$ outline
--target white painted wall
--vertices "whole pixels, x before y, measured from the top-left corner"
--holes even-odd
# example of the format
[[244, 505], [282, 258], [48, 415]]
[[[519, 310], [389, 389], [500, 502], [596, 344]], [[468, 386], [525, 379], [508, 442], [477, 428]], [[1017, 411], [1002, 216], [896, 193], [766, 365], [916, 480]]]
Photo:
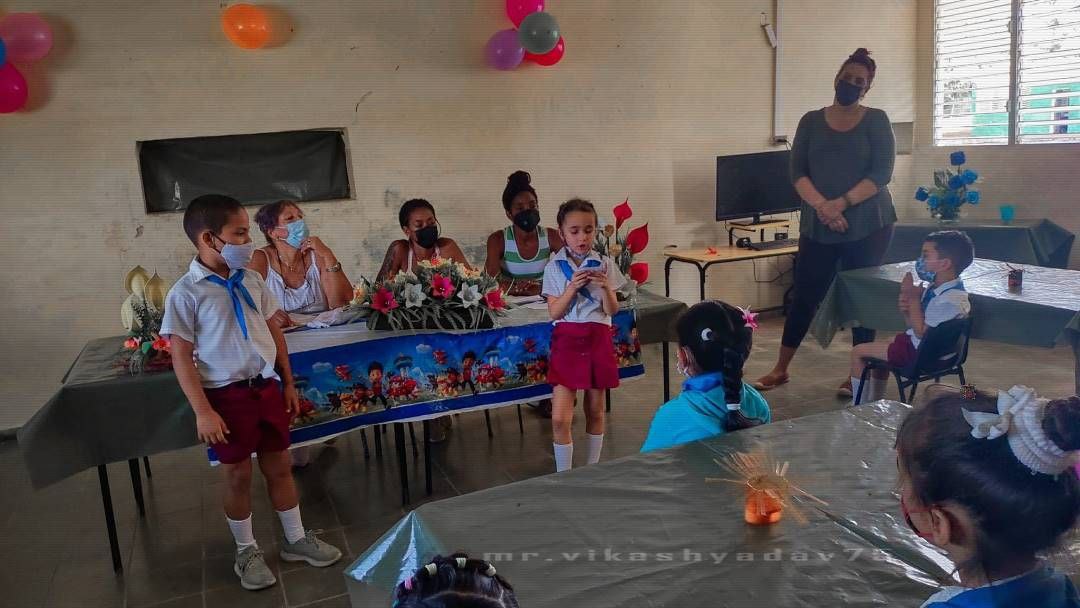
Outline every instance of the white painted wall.
[[[86, 339], [122, 333], [118, 315], [124, 271], [138, 263], [172, 281], [185, 271], [192, 250], [180, 227], [180, 215], [145, 215], [135, 152], [136, 140], [325, 127], [347, 128], [355, 199], [305, 206], [312, 226], [337, 252], [351, 278], [373, 273], [389, 240], [397, 236], [396, 209], [401, 200], [419, 195], [434, 201], [446, 233], [458, 239], [478, 264], [485, 234], [505, 224], [499, 200], [506, 176], [518, 167], [531, 171], [548, 222], [563, 199], [580, 194], [606, 210], [629, 195], [639, 222], [650, 222], [654, 289], [662, 290], [661, 247], [714, 245], [723, 237], [713, 218], [715, 155], [767, 150], [772, 128], [772, 53], [759, 26], [759, 13], [772, 11], [772, 0], [665, 2], [638, 0], [548, 1], [567, 39], [567, 57], [553, 69], [527, 66], [508, 74], [483, 67], [482, 47], [490, 33], [509, 26], [499, 0], [280, 1], [295, 30], [284, 45], [251, 53], [235, 48], [220, 34], [220, 2], [35, 0], [7, 3], [6, 11], [39, 11], [54, 25], [58, 43], [51, 56], [30, 70], [31, 111], [0, 117], [0, 240], [2, 299], [8, 318], [0, 359], [0, 429], [20, 425], [45, 401]], [[830, 83], [841, 60], [856, 46], [869, 46], [883, 67], [869, 103], [887, 108], [896, 120], [911, 114], [910, 97], [903, 94], [913, 68], [913, 0], [886, 1], [873, 11], [853, 0], [787, 0], [782, 35], [788, 36], [785, 112], [790, 117], [831, 102]], [[782, 286], [755, 284], [750, 264], [713, 268], [709, 295], [756, 307], [778, 304]], [[696, 271], [676, 269], [675, 295], [696, 300]], [[901, 165], [897, 181], [909, 179]]]

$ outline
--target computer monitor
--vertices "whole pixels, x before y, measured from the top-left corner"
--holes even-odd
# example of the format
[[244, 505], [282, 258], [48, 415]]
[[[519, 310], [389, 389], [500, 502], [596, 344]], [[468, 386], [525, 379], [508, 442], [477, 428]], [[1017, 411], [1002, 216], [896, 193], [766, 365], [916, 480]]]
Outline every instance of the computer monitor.
[[800, 209], [801, 201], [791, 181], [789, 168], [790, 151], [778, 151], [717, 157], [716, 184], [716, 220], [723, 221], [751, 217], [754, 223], [759, 222], [762, 215], [791, 212]]

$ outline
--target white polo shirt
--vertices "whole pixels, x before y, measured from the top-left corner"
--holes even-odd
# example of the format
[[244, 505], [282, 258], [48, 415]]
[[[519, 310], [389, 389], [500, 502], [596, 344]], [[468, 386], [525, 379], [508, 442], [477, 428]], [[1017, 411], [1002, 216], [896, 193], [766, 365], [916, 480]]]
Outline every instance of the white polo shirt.
[[[603, 312], [603, 288], [590, 283], [579, 292], [575, 302], [563, 318], [553, 322], [587, 323], [592, 322], [611, 325], [611, 317]], [[572, 270], [578, 268], [568, 259], [565, 246], [551, 257], [544, 271], [542, 294], [546, 297], [559, 297], [565, 292], [569, 281], [563, 271], [560, 261], [569, 263]], [[614, 260], [607, 256], [600, 256], [596, 251], [592, 251], [582, 262], [583, 267], [590, 259], [600, 262], [600, 269], [606, 272], [609, 284], [612, 290], [617, 290], [624, 286], [627, 280], [619, 270]], [[586, 291], [591, 295], [592, 301], [583, 295]]]
[[278, 378], [274, 365], [277, 349], [266, 322], [280, 307], [257, 271], [245, 270], [242, 284], [248, 290], [258, 310], [252, 310], [241, 297], [248, 335], [246, 340], [239, 325], [229, 291], [226, 287], [213, 283], [206, 278], [216, 274], [204, 266], [195, 258], [189, 266], [189, 271], [174, 284], [168, 293], [160, 334], [180, 337], [194, 345], [196, 363], [204, 388], [216, 388], [260, 375], [266, 378]]
[[[953, 319], [966, 318], [970, 313], [971, 307], [968, 293], [963, 288], [960, 279], [946, 282], [937, 287], [932, 289], [934, 295], [927, 305], [924, 315], [924, 323], [929, 327], [936, 327], [942, 323]], [[917, 349], [922, 340], [916, 336], [913, 329], [909, 328], [906, 333], [910, 336], [913, 346]]]

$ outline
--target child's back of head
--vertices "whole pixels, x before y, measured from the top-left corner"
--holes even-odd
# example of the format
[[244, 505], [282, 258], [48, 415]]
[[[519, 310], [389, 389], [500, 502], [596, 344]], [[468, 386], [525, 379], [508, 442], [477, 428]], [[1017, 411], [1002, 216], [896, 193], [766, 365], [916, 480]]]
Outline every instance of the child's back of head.
[[902, 483], [923, 506], [957, 505], [967, 512], [973, 524], [973, 539], [962, 539], [970, 549], [972, 563], [956, 565], [961, 569], [974, 567], [989, 574], [1008, 570], [1011, 565], [1034, 559], [1036, 554], [1056, 546], [1066, 532], [1074, 527], [1080, 514], [1080, 482], [1074, 469], [1080, 444], [1080, 397], [1047, 402], [1025, 387], [1016, 387], [995, 397], [970, 390], [940, 395], [910, 413], [898, 430], [897, 447]]
[[464, 553], [457, 553], [448, 557], [437, 556], [408, 579], [397, 586], [395, 608], [519, 608], [512, 586], [497, 573], [493, 565], [483, 560], [471, 559]]
[[[740, 403], [743, 389], [743, 369], [752, 349], [753, 323], [753, 314], [720, 301], [704, 301], [693, 306], [677, 320], [676, 327], [680, 349], [690, 353], [690, 372], [701, 374], [722, 373], [726, 402], [732, 404]], [[742, 429], [761, 423], [743, 415], [741, 411], [731, 411], [725, 426], [727, 431]]]

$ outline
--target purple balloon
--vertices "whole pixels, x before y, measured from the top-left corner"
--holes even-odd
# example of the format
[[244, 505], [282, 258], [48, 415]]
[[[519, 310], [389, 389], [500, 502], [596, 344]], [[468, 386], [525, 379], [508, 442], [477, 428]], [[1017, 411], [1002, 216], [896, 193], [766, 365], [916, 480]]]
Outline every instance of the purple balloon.
[[0, 36], [5, 42], [8, 61], [16, 63], [37, 61], [47, 55], [53, 44], [53, 35], [50, 27], [46, 21], [36, 14], [30, 13], [13, 13], [0, 18]]
[[488, 41], [485, 51], [487, 62], [493, 67], [500, 70], [510, 70], [515, 68], [524, 60], [525, 50], [519, 43], [517, 29], [506, 29], [495, 33]]

